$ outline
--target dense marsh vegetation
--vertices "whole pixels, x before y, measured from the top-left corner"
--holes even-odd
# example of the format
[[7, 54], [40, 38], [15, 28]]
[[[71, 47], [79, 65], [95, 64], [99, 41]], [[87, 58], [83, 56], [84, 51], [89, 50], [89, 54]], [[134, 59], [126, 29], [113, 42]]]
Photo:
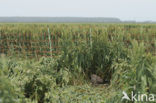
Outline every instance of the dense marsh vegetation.
[[[156, 50], [156, 25], [144, 24], [0, 24], [0, 52], [5, 54], [0, 55], [0, 103], [72, 103], [132, 103], [132, 101], [121, 101], [122, 97], [122, 92], [125, 91], [130, 95], [131, 91], [148, 94], [151, 93], [156, 94], [156, 58], [155, 54]], [[104, 84], [100, 85], [92, 85], [90, 79], [91, 74], [95, 74], [99, 76], [104, 80]], [[50, 32], [47, 31], [49, 27]]]

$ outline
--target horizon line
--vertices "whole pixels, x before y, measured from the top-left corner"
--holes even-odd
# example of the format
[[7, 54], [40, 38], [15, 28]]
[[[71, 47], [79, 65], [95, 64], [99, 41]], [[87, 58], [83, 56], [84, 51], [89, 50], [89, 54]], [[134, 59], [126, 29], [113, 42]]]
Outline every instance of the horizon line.
[[150, 20], [145, 20], [141, 21], [135, 20], [127, 20], [129, 19], [125, 20], [120, 19], [122, 18], [116, 17], [99, 17], [93, 16], [95, 17], [91, 16], [93, 17], [85, 16], [0, 16], [0, 18], [16, 18], [14, 17], [19, 18], [109, 18], [118, 19], [123, 22], [128, 22], [126, 21], [131, 22], [156, 22], [156, 21]]

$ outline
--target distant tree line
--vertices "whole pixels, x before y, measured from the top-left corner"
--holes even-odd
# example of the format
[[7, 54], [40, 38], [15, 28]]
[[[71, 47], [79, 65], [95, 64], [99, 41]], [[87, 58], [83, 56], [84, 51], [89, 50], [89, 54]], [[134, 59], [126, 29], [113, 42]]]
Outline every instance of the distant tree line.
[[87, 17], [0, 17], [0, 22], [88, 22], [86, 23], [92, 22], [103, 23], [101, 22], [112, 23], [116, 23], [121, 22], [121, 20], [117, 18], [112, 18], [96, 17], [91, 17], [93, 18]]
[[38, 23], [149, 23], [153, 24], [151, 23], [155, 24], [156, 22], [152, 21], [146, 21], [138, 22], [133, 20], [133, 21], [128, 20], [126, 21], [122, 21], [118, 18], [108, 17], [0, 17], [0, 21], [1, 23], [5, 22], [3, 23], [8, 22], [8, 23], [10, 22], [17, 23], [15, 22], [19, 23], [17, 22], [21, 23], [19, 22]]

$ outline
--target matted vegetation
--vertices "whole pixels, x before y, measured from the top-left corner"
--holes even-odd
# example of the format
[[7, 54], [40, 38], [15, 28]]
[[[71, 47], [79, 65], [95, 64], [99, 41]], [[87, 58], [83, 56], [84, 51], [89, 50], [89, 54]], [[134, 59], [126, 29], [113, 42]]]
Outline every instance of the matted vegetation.
[[[0, 102], [5, 103], [122, 103], [128, 103], [128, 101], [121, 101], [122, 95], [122, 91], [126, 91], [129, 95], [131, 91], [149, 94], [150, 93], [155, 93], [156, 87], [156, 66], [155, 47], [156, 25], [127, 24], [0, 24], [1, 38], [0, 44], [4, 49], [0, 51], [7, 54], [1, 54], [0, 61]], [[57, 42], [56, 46], [60, 46], [57, 54], [52, 52], [56, 50], [50, 47], [47, 29], [47, 25], [49, 25], [50, 34], [57, 35]], [[91, 85], [90, 77], [93, 73], [101, 77], [105, 82], [101, 85]], [[36, 51], [36, 49], [42, 53], [42, 48], [46, 47], [50, 54], [37, 54], [30, 49], [35, 45], [41, 49], [35, 48], [32, 50]], [[41, 40], [44, 40], [42, 33], [47, 33], [47, 44], [42, 44]], [[32, 39], [26, 39], [24, 34], [30, 33]], [[17, 37], [17, 33], [24, 37], [23, 41]], [[15, 46], [21, 46], [19, 51]], [[33, 46], [32, 40], [37, 41]], [[32, 55], [27, 55], [30, 51]], [[26, 43], [30, 43], [28, 47]], [[54, 44], [50, 45], [54, 48]], [[9, 41], [13, 40], [13, 42]]]

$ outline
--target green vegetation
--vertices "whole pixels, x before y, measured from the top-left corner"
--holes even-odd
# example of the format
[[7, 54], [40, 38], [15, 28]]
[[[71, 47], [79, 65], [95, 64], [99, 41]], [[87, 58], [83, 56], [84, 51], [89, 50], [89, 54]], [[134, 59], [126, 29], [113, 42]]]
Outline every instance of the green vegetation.
[[[0, 46], [6, 49], [1, 49], [0, 52], [6, 54], [1, 54], [0, 59], [0, 102], [5, 103], [122, 103], [133, 103], [130, 101], [121, 101], [122, 95], [122, 91], [126, 91], [130, 95], [131, 91], [149, 94], [151, 93], [156, 94], [156, 58], [155, 54], [156, 42], [156, 25], [138, 24], [0, 24]], [[95, 74], [99, 76], [104, 80], [104, 84], [96, 85], [92, 85], [90, 79], [91, 74]], [[52, 43], [52, 53], [50, 47], [49, 36]], [[48, 34], [47, 26], [49, 27], [50, 33]], [[42, 52], [44, 51], [49, 51], [48, 53]], [[40, 53], [35, 52], [40, 50]], [[46, 41], [48, 42], [42, 42], [42, 40]], [[141, 101], [136, 103], [142, 103]]]
[[[68, 35], [69, 37], [73, 39], [73, 41], [77, 42], [77, 40], [87, 40], [88, 44], [90, 41], [90, 36], [104, 35], [108, 35], [108, 39], [113, 41], [120, 36], [121, 40], [118, 41], [122, 42], [126, 43], [124, 44], [130, 47], [131, 45], [130, 41], [134, 39], [138, 41], [140, 44], [140, 42], [144, 42], [146, 49], [147, 52], [151, 52], [152, 54], [156, 54], [155, 48], [156, 44], [155, 40], [156, 36], [156, 25], [146, 24], [0, 24], [0, 52], [10, 53], [10, 50], [14, 49], [15, 52], [23, 52], [25, 55], [34, 57], [35, 56], [50, 56], [51, 54], [50, 45], [50, 39], [51, 41], [52, 45], [52, 50], [53, 54], [58, 53], [59, 51], [59, 47], [62, 47], [60, 43], [61, 39], [64, 39], [64, 36]], [[50, 31], [48, 34], [48, 26]]]

